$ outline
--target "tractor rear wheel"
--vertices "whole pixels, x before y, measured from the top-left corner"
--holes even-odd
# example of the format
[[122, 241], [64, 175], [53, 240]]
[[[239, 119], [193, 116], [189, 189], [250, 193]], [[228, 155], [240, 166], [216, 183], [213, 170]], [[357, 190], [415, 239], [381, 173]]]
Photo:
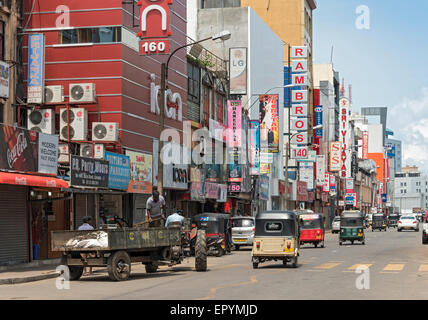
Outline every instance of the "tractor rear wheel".
[[197, 237], [195, 247], [195, 267], [196, 271], [206, 271], [207, 269], [207, 249], [206, 238], [206, 234], [205, 230], [198, 230], [197, 233]]

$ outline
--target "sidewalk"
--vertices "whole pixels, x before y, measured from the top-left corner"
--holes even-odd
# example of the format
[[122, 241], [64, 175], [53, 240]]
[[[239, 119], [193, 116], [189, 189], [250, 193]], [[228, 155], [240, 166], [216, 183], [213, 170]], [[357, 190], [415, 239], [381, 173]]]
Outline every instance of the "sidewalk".
[[56, 268], [60, 263], [60, 259], [50, 259], [44, 260], [34, 261], [30, 263], [17, 265], [5, 266], [0, 266], [0, 285], [14, 284], [23, 283], [42, 280], [56, 277], [60, 274], [56, 272]]

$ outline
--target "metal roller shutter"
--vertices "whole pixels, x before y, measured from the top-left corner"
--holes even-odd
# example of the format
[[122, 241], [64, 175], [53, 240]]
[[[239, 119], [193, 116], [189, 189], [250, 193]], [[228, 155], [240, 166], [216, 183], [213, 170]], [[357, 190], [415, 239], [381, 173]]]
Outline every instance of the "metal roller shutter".
[[8, 185], [0, 185], [0, 265], [15, 263], [23, 263], [28, 262], [28, 251], [29, 247], [28, 236], [28, 224], [26, 211], [27, 209], [27, 187]]

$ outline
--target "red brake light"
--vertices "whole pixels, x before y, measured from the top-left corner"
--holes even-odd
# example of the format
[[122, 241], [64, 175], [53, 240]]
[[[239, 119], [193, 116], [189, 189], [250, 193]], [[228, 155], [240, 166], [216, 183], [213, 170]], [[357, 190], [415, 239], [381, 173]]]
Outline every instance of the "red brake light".
[[417, 221], [413, 221], [413, 223], [417, 223]]
[[256, 243], [256, 247], [259, 248], [260, 248], [260, 243], [258, 240]]
[[287, 248], [290, 249], [291, 245], [291, 243], [289, 242], [287, 242]]
[[402, 223], [400, 219], [398, 222], [398, 223]]
[[255, 227], [253, 227], [252, 231], [255, 231]]

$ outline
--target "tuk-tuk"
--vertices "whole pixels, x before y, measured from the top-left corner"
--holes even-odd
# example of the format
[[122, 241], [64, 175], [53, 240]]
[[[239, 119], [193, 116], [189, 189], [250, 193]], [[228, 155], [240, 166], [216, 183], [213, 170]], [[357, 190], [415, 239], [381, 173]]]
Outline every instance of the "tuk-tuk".
[[206, 238], [207, 244], [208, 254], [213, 255], [221, 256], [227, 252], [230, 253], [232, 244], [231, 233], [231, 214], [213, 213], [204, 213], [193, 216], [193, 223], [196, 224], [197, 229], [206, 230]]
[[352, 245], [356, 241], [360, 241], [365, 246], [364, 225], [363, 221], [364, 215], [359, 211], [354, 210], [350, 211], [344, 211], [341, 216], [341, 220], [339, 238], [339, 246], [345, 241], [351, 241]]
[[273, 261], [282, 260], [285, 266], [289, 261], [294, 269], [298, 267], [298, 259], [300, 247], [299, 234], [299, 224], [298, 215], [292, 211], [265, 211], [257, 214], [255, 218], [255, 233], [252, 252], [252, 261], [254, 269], [258, 268], [259, 263], [267, 261]]
[[325, 217], [320, 214], [299, 214], [299, 218], [301, 218], [302, 222], [300, 238], [300, 244], [311, 243], [316, 247], [320, 244], [322, 248], [324, 248], [325, 226], [324, 227]]
[[388, 218], [388, 227], [392, 227], [396, 228], [397, 227], [397, 223], [400, 217], [400, 215], [396, 213], [391, 213]]
[[372, 232], [377, 229], [379, 229], [381, 232], [382, 230], [387, 231], [387, 224], [386, 217], [384, 214], [380, 213], [375, 213], [377, 214], [373, 214], [372, 221]]

